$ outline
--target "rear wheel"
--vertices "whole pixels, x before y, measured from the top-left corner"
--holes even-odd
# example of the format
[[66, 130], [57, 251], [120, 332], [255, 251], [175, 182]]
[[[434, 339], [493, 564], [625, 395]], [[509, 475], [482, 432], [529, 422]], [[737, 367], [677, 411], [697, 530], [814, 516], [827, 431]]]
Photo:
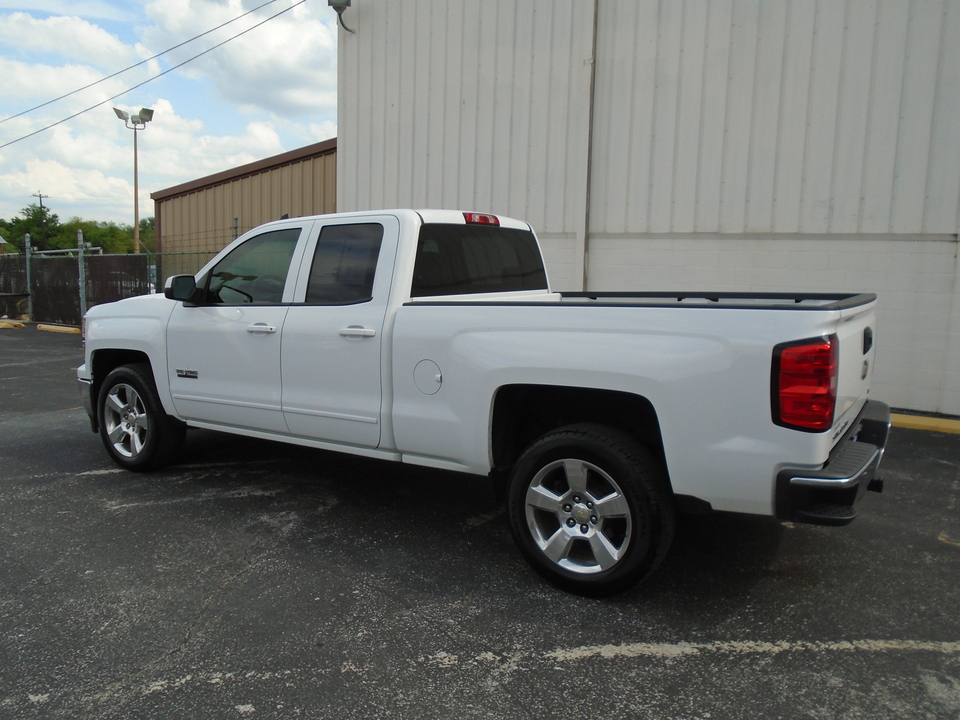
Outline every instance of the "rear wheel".
[[184, 425], [166, 414], [159, 400], [149, 364], [135, 364], [117, 367], [106, 377], [100, 391], [98, 401], [98, 416], [101, 438], [108, 452], [117, 464], [129, 470], [146, 471], [160, 466], [170, 461], [182, 444], [185, 434]]
[[582, 594], [609, 595], [626, 589], [652, 574], [667, 553], [674, 533], [675, 511], [664, 474], [652, 456], [630, 436], [615, 429], [597, 425], [575, 425], [542, 436], [525, 451], [512, 472], [508, 496], [508, 508], [513, 534], [522, 552], [536, 570], [561, 588]]

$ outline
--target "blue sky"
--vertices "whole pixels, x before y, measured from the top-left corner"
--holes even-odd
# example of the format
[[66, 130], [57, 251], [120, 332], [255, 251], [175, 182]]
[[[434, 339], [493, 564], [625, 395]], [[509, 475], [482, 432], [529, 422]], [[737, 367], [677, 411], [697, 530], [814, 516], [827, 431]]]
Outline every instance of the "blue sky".
[[[0, 0], [0, 146], [0, 167], [0, 218], [11, 219], [43, 193], [44, 203], [64, 221], [72, 217], [133, 224], [133, 133], [114, 115], [113, 106], [133, 113], [146, 106], [155, 109], [154, 119], [139, 135], [140, 217], [154, 215], [149, 193], [336, 136], [336, 15], [323, 0], [274, 0], [258, 11], [192, 43], [70, 97], [18, 117], [14, 115], [133, 65], [264, 4], [267, 0]], [[289, 11], [191, 62], [58, 126], [17, 142], [22, 137], [121, 93], [283, 10]]]

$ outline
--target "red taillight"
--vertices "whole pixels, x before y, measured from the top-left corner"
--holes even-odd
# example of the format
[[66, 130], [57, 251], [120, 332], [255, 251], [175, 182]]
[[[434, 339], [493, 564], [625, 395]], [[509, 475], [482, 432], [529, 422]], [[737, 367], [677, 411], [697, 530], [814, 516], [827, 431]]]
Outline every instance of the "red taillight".
[[463, 215], [466, 223], [471, 224], [485, 224], [499, 226], [499, 220], [497, 216], [492, 214], [486, 214], [471, 212], [464, 212]]
[[773, 419], [776, 424], [797, 429], [817, 432], [830, 429], [833, 424], [836, 401], [839, 352], [837, 337], [832, 336], [828, 338], [779, 345], [774, 349], [773, 366]]

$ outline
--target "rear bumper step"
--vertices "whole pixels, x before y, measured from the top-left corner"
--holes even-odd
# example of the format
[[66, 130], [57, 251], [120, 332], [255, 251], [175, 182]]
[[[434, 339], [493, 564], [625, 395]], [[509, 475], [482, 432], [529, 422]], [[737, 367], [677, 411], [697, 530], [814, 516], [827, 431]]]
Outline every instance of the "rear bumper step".
[[838, 526], [848, 524], [859, 515], [853, 507], [842, 505], [819, 505], [806, 509], [797, 511], [797, 520], [805, 523], [821, 525], [833, 525]]
[[882, 492], [883, 482], [878, 473], [890, 429], [890, 409], [885, 403], [868, 401], [851, 430], [836, 446], [827, 463], [819, 470], [784, 468], [778, 475], [776, 483], [776, 514], [779, 519], [823, 525], [847, 525], [857, 517], [856, 506], [866, 491]]

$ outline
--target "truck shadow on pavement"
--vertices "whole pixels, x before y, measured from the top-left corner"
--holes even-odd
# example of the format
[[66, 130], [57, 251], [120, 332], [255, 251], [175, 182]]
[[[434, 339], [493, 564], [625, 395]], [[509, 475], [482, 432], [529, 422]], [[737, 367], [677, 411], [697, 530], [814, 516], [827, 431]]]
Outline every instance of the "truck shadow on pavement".
[[[290, 551], [317, 554], [317, 547], [335, 547], [341, 564], [354, 566], [378, 580], [436, 596], [462, 597], [465, 593], [489, 591], [491, 587], [536, 593], [557, 592], [528, 567], [514, 547], [503, 505], [489, 478], [440, 471], [199, 430], [191, 431], [181, 461], [162, 472], [177, 475], [191, 471], [190, 488], [235, 492], [237, 484], [257, 486], [259, 493], [247, 511], [259, 519], [269, 515], [296, 519], [295, 530], [286, 530], [282, 540]], [[619, 604], [669, 603], [680, 613], [687, 607], [703, 612], [704, 603], [721, 604], [729, 610], [761, 580], [785, 571], [775, 569], [784, 527], [774, 519], [730, 514], [680, 517], [672, 549], [658, 571], [650, 580], [611, 600]], [[797, 567], [794, 580], [806, 586], [817, 581], [814, 574]], [[261, 532], [272, 533], [278, 525], [264, 522]]]

